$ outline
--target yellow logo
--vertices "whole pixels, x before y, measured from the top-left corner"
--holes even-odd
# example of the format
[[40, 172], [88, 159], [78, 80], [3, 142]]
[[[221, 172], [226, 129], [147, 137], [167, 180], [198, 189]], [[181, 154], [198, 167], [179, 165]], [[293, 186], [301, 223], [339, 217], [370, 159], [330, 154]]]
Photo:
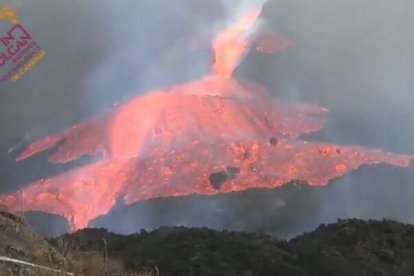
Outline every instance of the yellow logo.
[[46, 52], [40, 47], [29, 32], [20, 24], [17, 12], [9, 6], [4, 6], [0, 8], [0, 21], [5, 21], [11, 23], [12, 26], [5, 35], [0, 35], [0, 83], [10, 80], [14, 82], [18, 81], [24, 75], [25, 75], [46, 56]]
[[16, 11], [8, 6], [5, 6], [0, 9], [0, 21], [5, 21], [9, 22], [14, 25], [18, 24], [19, 23], [19, 19]]

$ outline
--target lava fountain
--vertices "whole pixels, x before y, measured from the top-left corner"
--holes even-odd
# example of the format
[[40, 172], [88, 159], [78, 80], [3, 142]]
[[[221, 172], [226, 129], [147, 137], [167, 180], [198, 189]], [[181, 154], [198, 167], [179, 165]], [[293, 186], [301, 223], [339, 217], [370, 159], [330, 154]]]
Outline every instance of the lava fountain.
[[257, 40], [256, 49], [264, 53], [274, 53], [292, 48], [293, 44], [279, 35], [256, 36], [253, 29], [261, 12], [261, 8], [250, 11], [215, 36], [212, 45], [215, 57], [211, 74], [200, 80], [181, 85], [176, 85], [165, 91], [154, 91], [129, 101], [101, 118], [73, 126], [62, 133], [44, 138], [31, 144], [17, 157], [16, 162], [22, 161], [53, 147], [58, 149], [47, 159], [51, 163], [67, 163], [85, 156], [99, 156], [100, 160], [47, 179], [40, 179], [22, 189], [20, 193], [1, 195], [0, 200], [13, 210], [20, 211], [36, 210], [63, 216], [69, 220], [73, 230], [87, 227], [89, 222], [98, 216], [108, 213], [120, 198], [127, 204], [154, 198], [204, 194], [228, 193], [253, 188], [277, 188], [292, 180], [300, 180], [312, 185], [325, 185], [330, 181], [364, 165], [385, 163], [395, 166], [408, 167], [412, 157], [363, 148], [308, 142], [300, 139], [300, 135], [318, 131], [323, 128], [323, 120], [329, 110], [318, 105], [289, 105], [271, 98], [265, 88], [248, 80], [234, 79], [233, 72]]

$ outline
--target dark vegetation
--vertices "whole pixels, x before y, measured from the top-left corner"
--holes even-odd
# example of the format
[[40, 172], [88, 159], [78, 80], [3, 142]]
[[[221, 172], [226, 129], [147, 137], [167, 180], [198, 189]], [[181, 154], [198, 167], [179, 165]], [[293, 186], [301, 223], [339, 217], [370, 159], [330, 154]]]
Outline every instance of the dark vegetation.
[[[315, 275], [414, 275], [414, 226], [388, 220], [378, 221], [366, 221], [355, 219], [338, 221], [328, 225], [322, 225], [312, 232], [302, 235], [290, 240], [279, 240], [272, 236], [262, 233], [250, 233], [212, 230], [205, 228], [165, 227], [149, 232], [143, 230], [139, 233], [128, 235], [115, 234], [105, 229], [87, 229], [71, 234], [66, 234], [46, 241], [31, 231], [22, 217], [9, 212], [2, 206], [0, 212], [0, 255], [77, 273], [78, 275], [157, 275], [157, 270], [163, 275]], [[57, 275], [40, 270], [36, 271], [32, 269], [18, 265], [0, 262], [0, 275]], [[105, 263], [104, 240], [107, 245], [106, 250], [108, 257]]]
[[132, 271], [138, 271], [144, 267], [157, 267], [162, 275], [305, 275], [414, 275], [414, 226], [386, 220], [382, 221], [365, 221], [353, 219], [351, 220], [339, 220], [336, 224], [322, 225], [314, 231], [288, 241], [279, 241], [266, 234], [250, 234], [239, 232], [210, 230], [205, 228], [165, 227], [149, 232], [142, 230], [139, 234], [127, 235], [118, 235], [103, 229], [88, 229], [49, 240], [52, 244], [57, 247], [59, 242], [75, 246], [78, 250], [103, 252], [103, 237], [107, 242], [109, 256], [123, 260], [126, 268]]

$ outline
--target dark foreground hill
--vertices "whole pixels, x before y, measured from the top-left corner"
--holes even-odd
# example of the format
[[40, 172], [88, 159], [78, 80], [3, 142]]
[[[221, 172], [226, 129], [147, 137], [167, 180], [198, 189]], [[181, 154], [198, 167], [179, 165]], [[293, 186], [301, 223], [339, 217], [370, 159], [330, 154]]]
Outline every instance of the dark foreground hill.
[[109, 257], [116, 257], [123, 262], [126, 268], [131, 271], [140, 271], [143, 267], [158, 268], [161, 275], [310, 275], [414, 275], [414, 226], [388, 221], [363, 221], [354, 219], [352, 220], [341, 220], [334, 224], [321, 226], [313, 232], [298, 237], [289, 241], [279, 241], [266, 234], [249, 234], [236, 232], [186, 228], [182, 227], [163, 228], [150, 232], [141, 231], [141, 233], [127, 236], [114, 234], [102, 229], [88, 229], [50, 240], [53, 245], [66, 244], [81, 251], [103, 252], [103, 237], [106, 241]]
[[[5, 207], [0, 204], [0, 259], [7, 257], [53, 268], [64, 268], [67, 264], [66, 259], [55, 249], [39, 236], [33, 233], [29, 227], [26, 224], [23, 218], [7, 211]], [[15, 275], [44, 275], [45, 270], [40, 270], [36, 268], [28, 266], [24, 266], [11, 262], [6, 262], [3, 260], [0, 261], [0, 276]]]
[[[251, 234], [240, 232], [210, 230], [205, 228], [163, 227], [151, 232], [142, 231], [132, 235], [118, 235], [103, 229], [87, 229], [55, 238], [46, 241], [32, 232], [21, 217], [10, 213], [4, 207], [0, 207], [0, 275], [64, 275], [52, 271], [4, 261], [4, 257], [16, 259], [61, 270], [73, 272], [77, 275], [159, 275], [187, 275], [264, 275], [339, 275], [343, 276], [374, 275], [414, 275], [414, 226], [385, 220], [381, 221], [341, 220], [331, 225], [322, 225], [314, 231], [288, 241], [276, 239], [269, 235], [259, 233]], [[107, 245], [107, 260], [105, 263], [104, 245], [105, 241]]]

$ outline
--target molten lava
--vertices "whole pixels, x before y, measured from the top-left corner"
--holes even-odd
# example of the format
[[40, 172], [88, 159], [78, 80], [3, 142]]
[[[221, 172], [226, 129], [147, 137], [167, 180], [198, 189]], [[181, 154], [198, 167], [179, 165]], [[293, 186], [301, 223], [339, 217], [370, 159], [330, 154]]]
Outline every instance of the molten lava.
[[[87, 155], [101, 155], [101, 160], [91, 164], [82, 166], [48, 179], [41, 179], [31, 184], [18, 193], [0, 196], [1, 201], [16, 211], [36, 210], [60, 215], [70, 220], [73, 230], [87, 227], [89, 222], [98, 216], [108, 213], [120, 197], [127, 204], [153, 198], [203, 194], [227, 193], [256, 187], [265, 188], [276, 188], [292, 180], [301, 180], [311, 185], [325, 185], [331, 180], [341, 176], [363, 165], [385, 163], [395, 166], [408, 167], [411, 157], [362, 148], [307, 142], [299, 139], [302, 134], [318, 131], [323, 127], [323, 116], [328, 112], [325, 108], [314, 105], [288, 105], [272, 99], [264, 88], [251, 82], [232, 78], [232, 74], [248, 51], [252, 41], [252, 30], [261, 10], [252, 11], [225, 30], [217, 35], [213, 42], [215, 57], [212, 74], [201, 80], [173, 87], [165, 91], [155, 91], [127, 102], [103, 118], [77, 125], [58, 135], [47, 137], [30, 145], [16, 160], [21, 161], [56, 146], [58, 150], [48, 158], [50, 163], [66, 163]], [[263, 52], [272, 53], [293, 47], [291, 43], [279, 35], [260, 40], [257, 48]]]
[[213, 42], [213, 48], [215, 55], [215, 62], [213, 66], [213, 73], [228, 79], [231, 78], [234, 69], [238, 66], [242, 59], [247, 53], [249, 49], [249, 33], [254, 25], [261, 12], [261, 9], [255, 9], [250, 11], [231, 26], [217, 35]]

